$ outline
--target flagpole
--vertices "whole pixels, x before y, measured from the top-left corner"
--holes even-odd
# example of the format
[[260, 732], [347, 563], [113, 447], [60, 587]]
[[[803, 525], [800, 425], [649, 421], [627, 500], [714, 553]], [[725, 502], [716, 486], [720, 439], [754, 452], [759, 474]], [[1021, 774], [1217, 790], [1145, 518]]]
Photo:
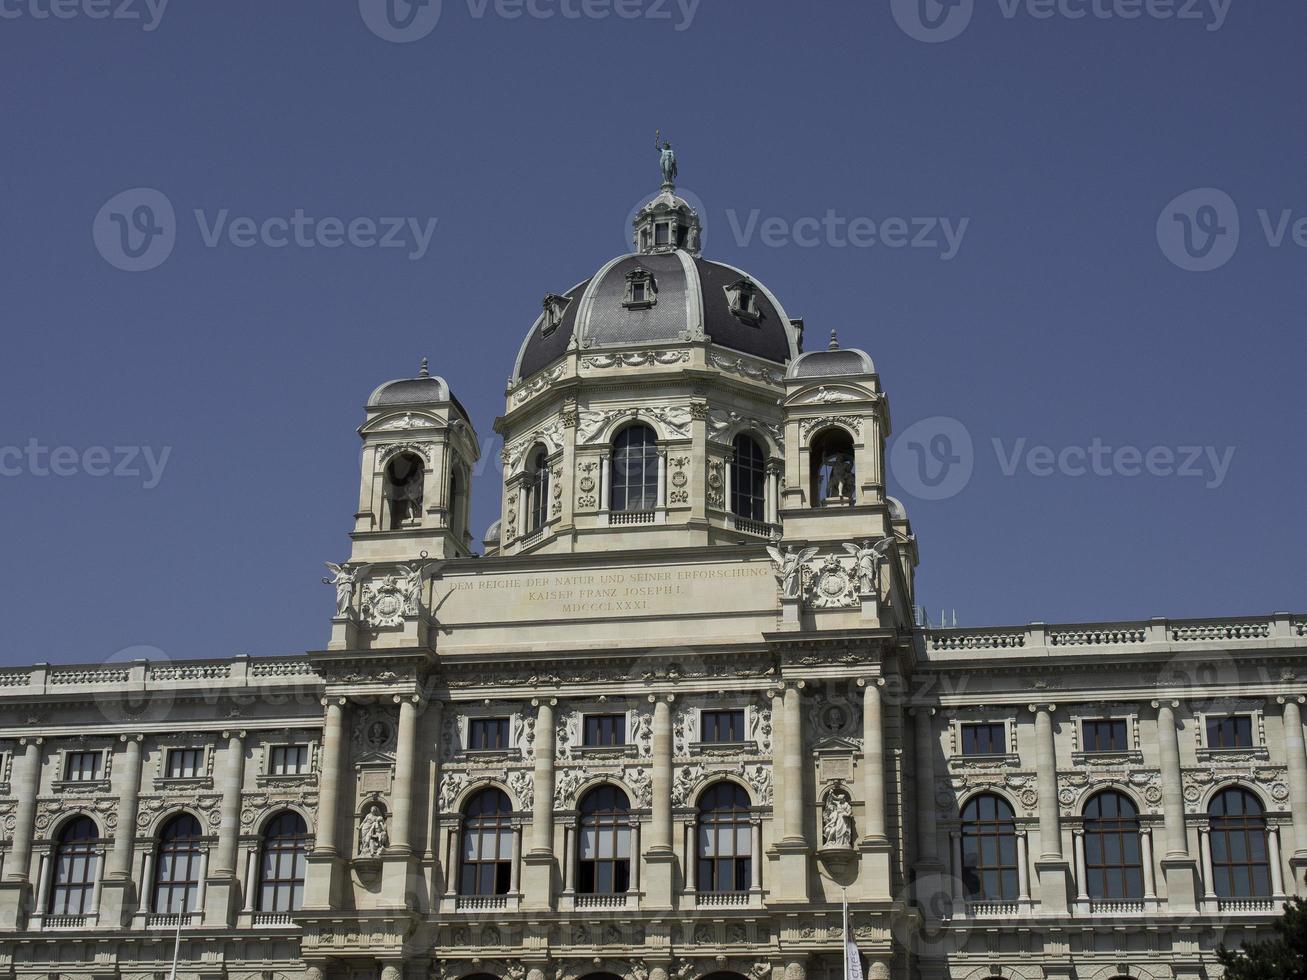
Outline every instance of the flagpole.
[[[840, 914], [840, 922], [844, 935], [844, 980], [848, 980], [848, 889], [839, 889], [843, 899], [843, 908]], [[174, 975], [173, 980], [177, 980]]]
[[182, 918], [184, 913], [179, 912], [175, 934], [175, 941], [170, 980], [177, 980], [177, 970], [179, 955]]

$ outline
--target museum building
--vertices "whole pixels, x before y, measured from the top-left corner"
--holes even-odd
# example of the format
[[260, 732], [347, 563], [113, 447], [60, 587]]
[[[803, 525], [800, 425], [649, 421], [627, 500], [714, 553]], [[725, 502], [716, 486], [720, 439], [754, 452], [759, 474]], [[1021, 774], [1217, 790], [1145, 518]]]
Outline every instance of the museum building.
[[850, 946], [868, 980], [1198, 980], [1219, 975], [1214, 952], [1263, 930], [1307, 874], [1307, 775], [1302, 708], [1307, 685], [1307, 615], [946, 629], [918, 626], [913, 610], [917, 542], [903, 504], [885, 493], [888, 402], [871, 357], [831, 339], [804, 350], [804, 327], [756, 277], [701, 256], [700, 216], [676, 191], [665, 150], [663, 189], [634, 216], [634, 248], [570, 288], [548, 293], [518, 352], [496, 431], [504, 440], [501, 517], [475, 542], [468, 495], [482, 440], [448, 383], [427, 371], [376, 387], [363, 412], [360, 491], [346, 561], [328, 567], [334, 610], [326, 648], [284, 657], [0, 669], [0, 976], [21, 980], [163, 980], [225, 980], [838, 980]]

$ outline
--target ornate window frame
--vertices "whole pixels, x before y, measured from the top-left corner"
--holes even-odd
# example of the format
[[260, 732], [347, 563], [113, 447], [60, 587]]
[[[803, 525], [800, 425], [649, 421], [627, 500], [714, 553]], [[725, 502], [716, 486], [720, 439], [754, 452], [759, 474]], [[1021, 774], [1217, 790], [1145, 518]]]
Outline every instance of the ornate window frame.
[[729, 285], [723, 287], [728, 300], [730, 312], [738, 318], [753, 325], [758, 324], [763, 316], [756, 303], [759, 290], [758, 283], [746, 276]]
[[[749, 734], [757, 731], [761, 719], [755, 716], [759, 706], [748, 698], [726, 696], [720, 703], [687, 705], [686, 717], [693, 720], [681, 722], [687, 726], [686, 750], [689, 756], [709, 756], [755, 754], [759, 751], [758, 741]], [[741, 741], [725, 742], [706, 742], [702, 740], [702, 716], [704, 711], [741, 711], [744, 737]]]
[[[320, 762], [320, 745], [318, 739], [306, 734], [297, 738], [295, 733], [287, 731], [284, 738], [271, 739], [261, 743], [258, 749], [259, 755], [255, 780], [257, 786], [264, 787], [270, 785], [311, 784], [317, 781]], [[308, 755], [307, 766], [305, 772], [289, 774], [276, 774], [272, 772], [273, 749], [288, 747], [306, 746]]]
[[[503, 702], [493, 701], [489, 703], [464, 703], [459, 705], [454, 731], [457, 744], [453, 748], [455, 757], [465, 760], [511, 760], [522, 758], [522, 741], [526, 731], [526, 717], [521, 706]], [[475, 719], [480, 720], [506, 718], [508, 722], [508, 745], [501, 749], [474, 749], [470, 747], [471, 722]]]
[[[1072, 757], [1073, 765], [1080, 766], [1090, 763], [1142, 766], [1144, 761], [1142, 749], [1140, 727], [1140, 706], [1136, 704], [1123, 704], [1105, 703], [1073, 705], [1069, 708], [1068, 719], [1071, 723]], [[1083, 726], [1086, 721], [1125, 720], [1127, 727], [1127, 741], [1129, 748], [1124, 751], [1089, 751], [1084, 748], [1083, 735]]]
[[572, 301], [569, 297], [554, 293], [547, 293], [542, 300], [542, 322], [540, 332], [540, 337], [549, 337], [558, 327]]
[[[111, 784], [113, 752], [106, 744], [102, 744], [97, 740], [76, 739], [73, 743], [60, 746], [57, 750], [51, 790], [56, 793], [97, 794], [110, 792]], [[100, 755], [101, 764], [98, 777], [90, 780], [77, 780], [67, 778], [68, 757], [73, 754], [94, 752]], [[7, 760], [4, 781], [8, 783], [8, 764]]]
[[[1265, 727], [1265, 706], [1262, 701], [1250, 699], [1229, 699], [1223, 701], [1219, 710], [1194, 712], [1196, 753], [1199, 764], [1248, 760], [1268, 761], [1270, 756]], [[1208, 745], [1208, 721], [1232, 716], [1249, 716], [1251, 721], [1252, 746], [1248, 747], [1219, 748]]]
[[648, 309], [657, 304], [658, 290], [656, 279], [652, 271], [640, 266], [626, 273], [622, 305], [628, 309]]
[[[949, 753], [947, 762], [951, 768], [961, 765], [987, 765], [995, 767], [1017, 767], [1020, 763], [1017, 738], [1017, 721], [1014, 713], [996, 719], [992, 712], [984, 709], [951, 712], [948, 716]], [[1004, 742], [1007, 752], [999, 754], [964, 754], [962, 750], [963, 740], [962, 735], [964, 726], [972, 724], [1000, 724], [1004, 724], [1005, 734]]]
[[[181, 733], [159, 740], [155, 745], [158, 755], [157, 771], [154, 780], [154, 791], [179, 790], [213, 789], [213, 769], [216, 755], [213, 744], [209, 742], [202, 743]], [[194, 777], [175, 777], [167, 775], [172, 751], [197, 750], [202, 753], [203, 775]]]

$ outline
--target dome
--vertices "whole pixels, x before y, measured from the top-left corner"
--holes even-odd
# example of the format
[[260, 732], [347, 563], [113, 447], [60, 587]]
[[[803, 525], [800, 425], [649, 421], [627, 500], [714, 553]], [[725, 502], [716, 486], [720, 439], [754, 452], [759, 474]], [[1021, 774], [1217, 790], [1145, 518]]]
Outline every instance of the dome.
[[466, 419], [467, 414], [443, 378], [428, 374], [427, 359], [423, 357], [419, 375], [414, 378], [388, 381], [377, 387], [370, 396], [365, 407], [369, 409], [400, 408], [433, 403], [452, 403]]
[[564, 355], [571, 346], [588, 349], [660, 342], [679, 343], [707, 338], [717, 345], [785, 365], [799, 354], [798, 331], [771, 290], [739, 269], [696, 256], [687, 249], [675, 248], [666, 251], [629, 253], [609, 261], [595, 275], [563, 293], [545, 296], [544, 310], [533, 325], [520, 350], [513, 374], [514, 381], [531, 376]]
[[807, 352], [796, 358], [790, 365], [786, 375], [788, 379], [809, 378], [826, 378], [838, 376], [856, 376], [876, 373], [873, 361], [864, 351], [855, 348], [845, 349], [839, 347], [835, 332], [832, 331], [830, 344], [827, 349]]

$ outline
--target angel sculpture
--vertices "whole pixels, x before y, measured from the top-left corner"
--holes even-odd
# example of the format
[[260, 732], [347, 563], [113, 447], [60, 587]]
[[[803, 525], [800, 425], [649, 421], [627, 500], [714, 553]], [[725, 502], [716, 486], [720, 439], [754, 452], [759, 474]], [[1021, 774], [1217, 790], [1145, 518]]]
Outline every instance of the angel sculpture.
[[860, 544], [848, 542], [843, 545], [844, 549], [855, 558], [855, 570], [858, 577], [860, 594], [865, 595], [875, 594], [878, 590], [877, 572], [880, 563], [884, 558], [893, 540], [892, 536], [887, 536], [873, 545], [869, 540], [865, 540]]
[[371, 568], [370, 563], [351, 567], [347, 564], [324, 563], [332, 574], [331, 578], [323, 577], [321, 582], [336, 587], [336, 617], [341, 618], [346, 617], [350, 614], [355, 587], [361, 578]]
[[817, 552], [817, 547], [810, 547], [796, 553], [793, 546], [787, 546], [784, 552], [773, 545], [767, 545], [767, 551], [774, 565], [776, 578], [780, 586], [783, 598], [798, 598], [802, 568]]

